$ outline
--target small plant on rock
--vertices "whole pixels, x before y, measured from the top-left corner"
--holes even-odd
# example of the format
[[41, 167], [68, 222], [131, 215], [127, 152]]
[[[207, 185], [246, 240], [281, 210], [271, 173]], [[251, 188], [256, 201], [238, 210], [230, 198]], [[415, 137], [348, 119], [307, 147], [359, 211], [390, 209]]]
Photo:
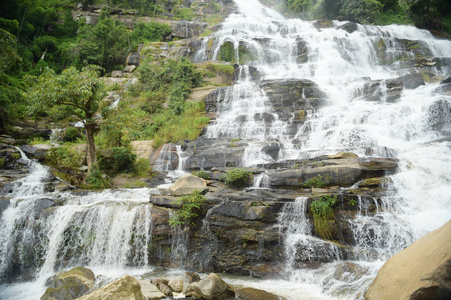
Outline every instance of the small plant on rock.
[[209, 180], [210, 179], [210, 175], [206, 172], [204, 170], [200, 170], [196, 172], [193, 172], [193, 176], [194, 175], [205, 180]]
[[319, 235], [324, 239], [331, 240], [331, 229], [329, 225], [329, 220], [334, 218], [333, 209], [338, 200], [337, 201], [337, 196], [324, 195], [320, 199], [313, 201], [310, 207], [311, 212], [313, 216], [315, 232]]
[[305, 182], [304, 186], [307, 187], [321, 188], [326, 186], [326, 181], [325, 183], [324, 179], [322, 175], [317, 175], [314, 177], [309, 179]]
[[177, 202], [181, 204], [181, 208], [172, 214], [169, 220], [169, 224], [172, 226], [177, 226], [185, 224], [188, 222], [190, 222], [197, 217], [203, 206], [206, 201], [205, 197], [202, 193], [198, 191], [194, 191], [191, 195], [181, 197]]
[[224, 181], [224, 183], [232, 187], [243, 187], [249, 184], [249, 182], [252, 177], [252, 172], [250, 172], [240, 168], [236, 168], [227, 171], [226, 174], [220, 177], [220, 180]]

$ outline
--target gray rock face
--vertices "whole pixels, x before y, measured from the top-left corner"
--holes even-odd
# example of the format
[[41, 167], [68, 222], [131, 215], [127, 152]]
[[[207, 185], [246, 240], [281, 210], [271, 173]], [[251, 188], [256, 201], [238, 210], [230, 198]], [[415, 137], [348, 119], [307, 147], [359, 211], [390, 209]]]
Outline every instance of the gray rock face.
[[201, 22], [196, 22], [188, 21], [182, 20], [184, 21], [172, 22], [171, 21], [172, 33], [172, 37], [178, 37], [176, 38], [186, 39], [198, 36], [203, 32], [208, 25], [207, 23]]
[[337, 27], [337, 29], [341, 29], [347, 31], [348, 33], [352, 33], [357, 30], [357, 25], [356, 23], [348, 22], [344, 24]]
[[397, 159], [381, 159], [371, 158], [367, 159], [349, 158], [343, 159], [330, 159], [322, 160], [313, 166], [304, 166], [300, 168], [280, 170], [277, 170], [269, 174], [271, 187], [299, 187], [305, 185], [310, 180], [319, 176], [326, 186], [349, 186], [363, 179], [367, 178], [384, 176], [390, 172], [394, 172], [397, 167]]
[[403, 88], [403, 81], [400, 79], [389, 79], [387, 80], [369, 80], [366, 84], [365, 82], [363, 89], [355, 97], [360, 97], [368, 101], [388, 102], [391, 103], [398, 101], [401, 95]]
[[127, 58], [127, 65], [133, 65], [138, 66], [140, 63], [141, 57], [139, 53], [131, 53]]

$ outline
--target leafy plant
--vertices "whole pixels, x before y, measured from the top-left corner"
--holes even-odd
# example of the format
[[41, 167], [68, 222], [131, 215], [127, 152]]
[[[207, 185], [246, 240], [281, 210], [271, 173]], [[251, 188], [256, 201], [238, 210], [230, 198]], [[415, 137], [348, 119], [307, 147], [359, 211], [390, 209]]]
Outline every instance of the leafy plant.
[[310, 207], [310, 210], [313, 216], [315, 232], [319, 235], [325, 239], [331, 239], [331, 229], [329, 224], [329, 220], [334, 219], [333, 208], [338, 201], [336, 196], [324, 195], [320, 199], [313, 201]]
[[123, 147], [115, 147], [111, 149], [111, 155], [101, 157], [99, 160], [99, 169], [103, 171], [107, 172], [112, 175], [119, 173], [129, 173], [134, 171], [135, 163], [136, 159], [136, 155], [130, 151], [130, 149]]
[[323, 176], [318, 174], [314, 177], [307, 180], [306, 181], [304, 184], [305, 187], [308, 187], [321, 188], [325, 186], [326, 186], [326, 182], [324, 181]]
[[243, 187], [249, 184], [249, 182], [252, 177], [252, 172], [250, 172], [240, 168], [236, 168], [227, 171], [226, 174], [220, 177], [220, 180], [224, 181], [224, 183], [232, 187]]
[[134, 171], [136, 176], [143, 177], [148, 176], [150, 171], [151, 171], [150, 165], [150, 161], [148, 159], [144, 158], [139, 158], [136, 162], [134, 166]]
[[73, 149], [66, 145], [59, 147], [51, 148], [46, 154], [46, 163], [57, 169], [64, 170], [75, 170], [83, 166], [83, 158], [80, 152]]
[[112, 185], [111, 179], [108, 176], [97, 169], [95, 169], [86, 179], [86, 183], [88, 184], [84, 187], [88, 188], [97, 189], [101, 189], [110, 188]]
[[203, 179], [208, 180], [210, 179], [210, 175], [206, 172], [204, 170], [200, 170], [196, 172], [193, 172], [193, 176], [194, 175]]
[[203, 206], [206, 201], [206, 197], [196, 190], [191, 195], [182, 197], [178, 200], [178, 204], [181, 204], [181, 208], [173, 213], [170, 218], [168, 223], [172, 226], [179, 226], [191, 221], [197, 217]]

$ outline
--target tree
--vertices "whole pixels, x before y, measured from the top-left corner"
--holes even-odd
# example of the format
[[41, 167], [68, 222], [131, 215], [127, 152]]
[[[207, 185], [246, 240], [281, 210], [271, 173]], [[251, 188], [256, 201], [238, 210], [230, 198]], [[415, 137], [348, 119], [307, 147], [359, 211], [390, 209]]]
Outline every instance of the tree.
[[91, 172], [93, 167], [96, 163], [95, 143], [94, 137], [99, 125], [99, 118], [98, 114], [104, 114], [109, 111], [106, 104], [103, 100], [106, 95], [105, 85], [103, 79], [99, 77], [101, 68], [93, 65], [88, 65], [80, 71], [73, 67], [63, 70], [60, 76], [47, 67], [39, 77], [31, 76], [27, 76], [25, 80], [31, 84], [31, 88], [25, 93], [25, 97], [31, 102], [30, 108], [32, 113], [43, 111], [47, 111], [52, 108], [56, 107], [67, 111], [70, 115], [74, 116], [83, 123], [86, 131], [87, 149], [86, 156], [88, 167], [88, 176]]
[[117, 21], [107, 17], [107, 12], [102, 12], [100, 20], [95, 26], [87, 25], [81, 27], [77, 39], [77, 43], [70, 51], [74, 57], [74, 60], [80, 65], [87, 63], [100, 65], [106, 69], [111, 70], [114, 64], [125, 62], [126, 56], [129, 51], [129, 33], [124, 25]]
[[342, 6], [340, 13], [341, 13], [347, 16], [352, 20], [364, 24], [371, 24], [382, 12], [383, 8], [383, 4], [376, 0], [341, 0]]

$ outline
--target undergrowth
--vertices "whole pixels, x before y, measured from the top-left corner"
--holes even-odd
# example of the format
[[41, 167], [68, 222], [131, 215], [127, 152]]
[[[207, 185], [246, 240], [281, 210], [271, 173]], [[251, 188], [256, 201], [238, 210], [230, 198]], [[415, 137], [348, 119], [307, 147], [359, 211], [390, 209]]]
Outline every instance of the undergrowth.
[[333, 209], [338, 200], [337, 201], [337, 196], [324, 195], [320, 199], [313, 201], [310, 207], [311, 212], [313, 216], [315, 232], [324, 239], [331, 240], [331, 228], [329, 224], [329, 220], [333, 219], [334, 217]]

